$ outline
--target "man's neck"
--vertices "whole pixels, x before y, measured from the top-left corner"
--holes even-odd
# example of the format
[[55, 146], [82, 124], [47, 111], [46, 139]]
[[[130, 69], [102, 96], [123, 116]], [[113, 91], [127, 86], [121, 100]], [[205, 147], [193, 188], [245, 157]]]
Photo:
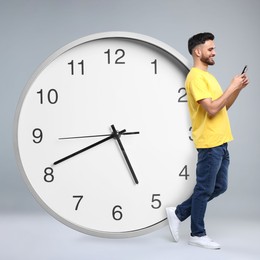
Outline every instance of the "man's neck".
[[204, 71], [208, 71], [208, 65], [201, 62], [196, 62], [195, 60], [194, 65], [194, 67], [200, 69]]

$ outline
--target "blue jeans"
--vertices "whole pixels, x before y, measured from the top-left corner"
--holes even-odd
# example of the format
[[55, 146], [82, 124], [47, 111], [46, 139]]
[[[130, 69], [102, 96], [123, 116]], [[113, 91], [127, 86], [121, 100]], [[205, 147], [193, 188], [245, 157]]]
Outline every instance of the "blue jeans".
[[227, 143], [213, 148], [198, 149], [198, 159], [196, 171], [196, 184], [193, 193], [190, 198], [183, 202], [182, 204], [178, 205], [175, 212], [180, 221], [183, 221], [191, 215], [191, 236], [202, 236], [206, 235], [204, 220], [207, 204], [211, 200], [221, 194], [225, 192], [227, 188], [228, 179], [229, 153], [227, 147]]

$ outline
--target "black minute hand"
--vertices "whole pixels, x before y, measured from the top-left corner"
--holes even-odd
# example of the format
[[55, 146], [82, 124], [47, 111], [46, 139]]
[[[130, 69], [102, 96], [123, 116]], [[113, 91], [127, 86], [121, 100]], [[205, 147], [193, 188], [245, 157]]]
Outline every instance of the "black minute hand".
[[[94, 143], [91, 145], [84, 148], [69, 155], [58, 160], [53, 163], [53, 165], [56, 165], [69, 159], [77, 155], [90, 149], [107, 141], [113, 138], [115, 138], [115, 133], [113, 132], [112, 134], [105, 138], [99, 141]], [[124, 134], [123, 133], [127, 131], [125, 129], [117, 133], [116, 131], [116, 135]]]
[[113, 131], [113, 135], [116, 140], [117, 141], [122, 152], [128, 166], [133, 178], [135, 183], [137, 184], [139, 183], [134, 171], [131, 164], [129, 159], [127, 155], [120, 139], [120, 132], [117, 132], [114, 125], [111, 125], [111, 127]]

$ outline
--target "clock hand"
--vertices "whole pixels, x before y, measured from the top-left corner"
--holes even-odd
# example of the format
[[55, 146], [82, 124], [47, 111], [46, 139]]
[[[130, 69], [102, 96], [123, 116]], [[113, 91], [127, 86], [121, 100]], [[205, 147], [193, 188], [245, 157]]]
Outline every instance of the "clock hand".
[[[63, 137], [57, 139], [61, 140], [74, 139], [86, 138], [99, 137], [109, 136], [112, 134], [103, 134], [99, 135], [93, 135], [83, 136], [79, 136]], [[140, 132], [125, 132], [123, 133], [119, 134], [121, 135], [129, 135], [140, 134]]]
[[[113, 132], [112, 134], [105, 138], [86, 147], [71, 154], [58, 160], [53, 163], [53, 165], [56, 165], [77, 155], [90, 149], [107, 141], [115, 137], [115, 133]], [[127, 131], [125, 129], [117, 133], [116, 131], [117, 136], [118, 135], [122, 135], [121, 134]]]
[[131, 164], [129, 159], [127, 155], [120, 139], [120, 132], [117, 132], [114, 125], [111, 125], [111, 127], [113, 131], [113, 135], [116, 140], [117, 141], [122, 152], [128, 166], [134, 180], [137, 185], [139, 183], [134, 171]]

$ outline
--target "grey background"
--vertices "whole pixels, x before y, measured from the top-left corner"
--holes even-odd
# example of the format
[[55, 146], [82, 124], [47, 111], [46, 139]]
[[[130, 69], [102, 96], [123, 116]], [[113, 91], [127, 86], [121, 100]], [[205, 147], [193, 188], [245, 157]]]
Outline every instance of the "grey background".
[[[17, 230], [27, 223], [29, 228], [34, 225], [32, 215], [43, 216], [48, 219], [46, 228], [57, 225], [62, 225], [52, 220], [41, 208], [29, 192], [18, 170], [15, 160], [13, 145], [13, 126], [16, 107], [20, 94], [35, 69], [53, 52], [68, 43], [79, 38], [93, 33], [109, 31], [126, 31], [144, 34], [158, 39], [170, 45], [192, 62], [191, 57], [187, 50], [187, 41], [190, 36], [198, 32], [211, 31], [216, 35], [216, 64], [209, 69], [217, 78], [224, 89], [228, 86], [233, 76], [240, 73], [246, 63], [249, 68], [250, 86], [243, 91], [229, 113], [235, 139], [229, 146], [231, 161], [228, 191], [209, 205], [207, 217], [208, 221], [214, 218], [219, 225], [221, 222], [233, 224], [236, 219], [244, 219], [248, 224], [251, 220], [257, 226], [251, 225], [252, 229], [247, 235], [252, 238], [252, 231], [259, 227], [260, 208], [258, 200], [260, 196], [259, 182], [260, 128], [258, 110], [260, 92], [259, 85], [260, 80], [259, 65], [260, 15], [260, 0], [195, 0], [120, 0], [76, 0], [72, 1], [50, 0], [40, 1], [34, 0], [0, 0], [0, 30], [1, 34], [0, 47], [1, 60], [0, 65], [1, 82], [0, 87], [0, 161], [0, 221], [9, 221], [10, 228], [16, 226]], [[10, 229], [6, 229], [6, 240], [11, 242]], [[17, 216], [23, 215], [25, 222], [17, 222]], [[11, 257], [6, 253], [5, 259], [16, 259]], [[234, 229], [239, 237], [239, 229]], [[65, 226], [65, 232], [69, 232]]]

